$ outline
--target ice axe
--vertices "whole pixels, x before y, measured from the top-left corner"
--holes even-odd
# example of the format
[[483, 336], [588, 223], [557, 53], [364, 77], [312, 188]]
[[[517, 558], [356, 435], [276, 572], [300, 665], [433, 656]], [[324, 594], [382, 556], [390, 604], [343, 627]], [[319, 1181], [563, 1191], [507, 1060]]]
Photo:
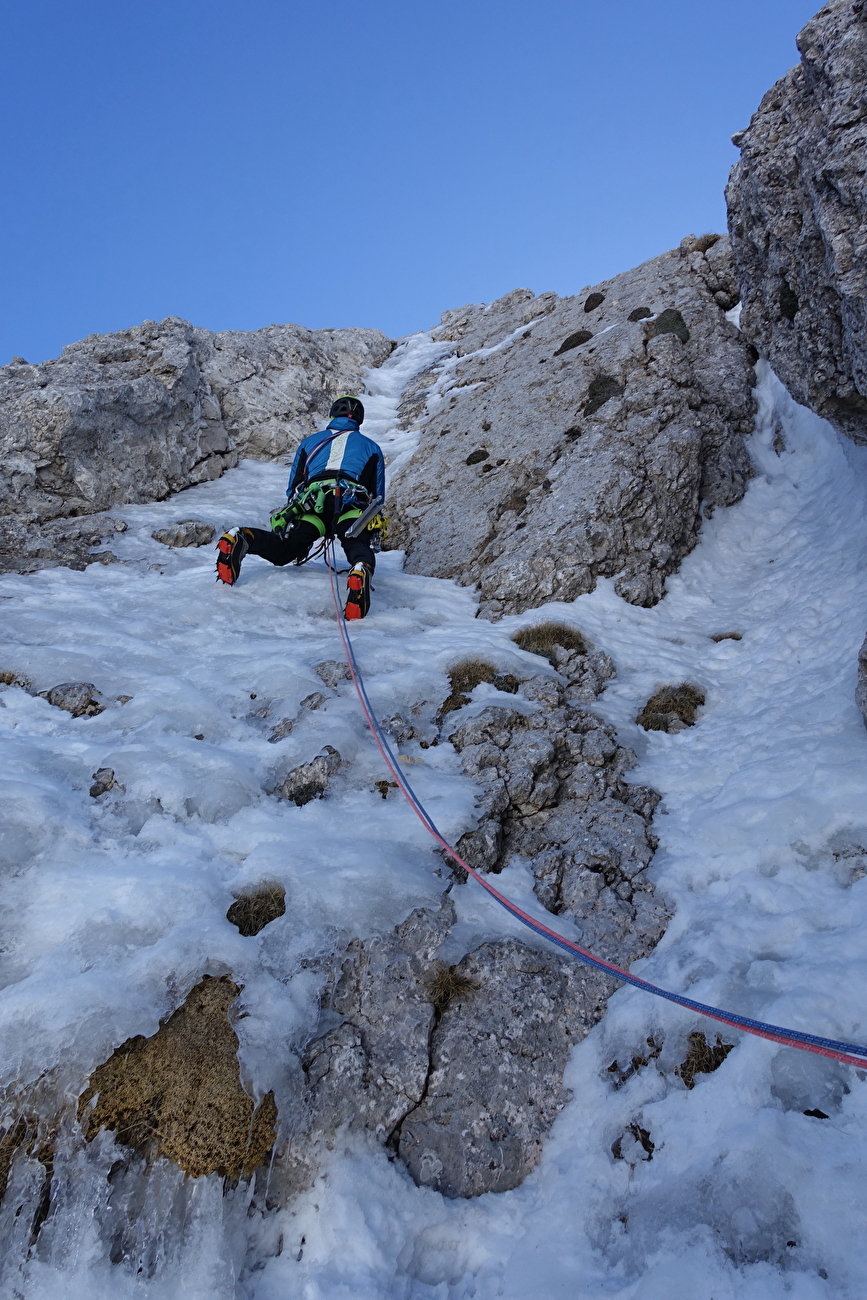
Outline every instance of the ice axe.
[[371, 520], [378, 512], [385, 499], [381, 496], [376, 496], [346, 531], [345, 536], [348, 538], [357, 538]]

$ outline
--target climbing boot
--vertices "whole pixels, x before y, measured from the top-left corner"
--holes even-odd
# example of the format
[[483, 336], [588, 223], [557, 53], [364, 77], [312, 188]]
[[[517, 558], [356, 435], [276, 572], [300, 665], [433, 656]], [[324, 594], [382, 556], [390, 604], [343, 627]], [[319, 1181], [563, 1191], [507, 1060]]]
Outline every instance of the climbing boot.
[[233, 528], [224, 533], [219, 540], [217, 546], [218, 553], [216, 567], [217, 579], [228, 585], [233, 585], [238, 579], [242, 560], [249, 550], [249, 544], [243, 528]]
[[352, 567], [347, 581], [348, 595], [344, 612], [345, 620], [355, 620], [363, 618], [368, 613], [370, 605], [370, 587], [371, 571], [366, 564], [360, 562]]

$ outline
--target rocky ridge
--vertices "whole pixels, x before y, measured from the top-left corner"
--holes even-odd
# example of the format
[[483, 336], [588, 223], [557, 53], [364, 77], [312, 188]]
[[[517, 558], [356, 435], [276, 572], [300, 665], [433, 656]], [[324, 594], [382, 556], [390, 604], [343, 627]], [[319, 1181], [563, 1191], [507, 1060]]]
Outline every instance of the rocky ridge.
[[590, 591], [600, 575], [615, 577], [618, 592], [633, 604], [652, 605], [662, 597], [665, 579], [697, 542], [703, 504], [706, 512], [741, 499], [751, 470], [743, 439], [752, 429], [755, 350], [724, 316], [738, 301], [727, 238], [685, 238], [680, 247], [571, 299], [519, 289], [486, 307], [474, 305], [445, 313], [433, 337], [456, 344], [453, 358], [417, 378], [405, 392], [400, 417], [419, 433], [418, 449], [393, 483], [391, 544], [407, 550], [407, 570], [480, 585], [482, 615], [494, 618]]
[[60, 358], [31, 366], [19, 358], [0, 369], [0, 516], [4, 516], [1, 565], [29, 570], [53, 563], [79, 563], [111, 528], [105, 519], [65, 528], [45, 522], [73, 516], [93, 516], [118, 504], [158, 500], [191, 485], [212, 480], [243, 456], [265, 459], [293, 450], [302, 437], [315, 430], [333, 397], [342, 389], [361, 386], [363, 367], [380, 365], [394, 346], [380, 331], [363, 329], [310, 331], [294, 325], [277, 325], [253, 332], [228, 331], [216, 334], [173, 317], [110, 335], [95, 335], [65, 347]]
[[741, 326], [798, 402], [820, 414], [857, 443], [867, 443], [867, 245], [863, 231], [867, 206], [862, 182], [867, 162], [867, 6], [847, 0], [832, 0], [806, 25], [797, 38], [802, 60], [767, 92], [747, 128], [732, 138], [742, 151], [726, 191], [735, 271], [743, 299]]
[[[867, 211], [863, 180], [867, 164], [867, 6], [860, 0], [832, 0], [805, 26], [796, 39], [802, 60], [767, 92], [747, 128], [732, 137], [741, 152], [726, 191], [735, 272], [742, 296], [741, 327], [797, 401], [829, 420], [837, 430], [859, 444], [867, 444], [867, 242], [863, 233]], [[867, 718], [867, 690], [862, 649], [857, 702]]]
[[[489, 706], [463, 724], [449, 738], [461, 755], [463, 771], [480, 783], [479, 826], [462, 837], [457, 850], [475, 869], [498, 871], [516, 854], [526, 861], [535, 878], [535, 893], [548, 911], [571, 918], [581, 927], [583, 945], [623, 965], [647, 954], [661, 938], [669, 915], [646, 876], [657, 843], [649, 827], [660, 797], [647, 787], [625, 784], [624, 775], [635, 762], [635, 755], [618, 743], [614, 729], [585, 707], [614, 672], [610, 660], [602, 653], [584, 654], [555, 647], [557, 667], [569, 686], [548, 675], [531, 678], [522, 685], [522, 696], [536, 704], [538, 712]], [[588, 672], [596, 679], [596, 692], [587, 682]]]

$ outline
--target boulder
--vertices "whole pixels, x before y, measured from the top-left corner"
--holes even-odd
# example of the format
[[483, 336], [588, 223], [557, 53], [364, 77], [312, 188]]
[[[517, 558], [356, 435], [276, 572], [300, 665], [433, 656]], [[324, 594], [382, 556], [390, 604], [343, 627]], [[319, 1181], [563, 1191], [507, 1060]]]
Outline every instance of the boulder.
[[393, 483], [391, 544], [407, 550], [406, 570], [480, 585], [482, 614], [494, 618], [591, 591], [599, 575], [616, 577], [617, 591], [633, 604], [652, 605], [663, 595], [665, 579], [697, 541], [702, 511], [740, 500], [751, 470], [743, 439], [752, 430], [755, 351], [724, 315], [737, 301], [727, 237], [688, 238], [676, 249], [572, 299], [517, 290], [487, 307], [476, 305], [445, 313], [434, 337], [453, 342], [456, 358], [412, 382], [400, 409], [404, 424], [418, 430], [418, 449]]
[[601, 1017], [615, 981], [552, 953], [537, 951], [514, 939], [489, 942], [463, 959], [456, 969], [477, 987], [476, 993], [450, 1001], [432, 1031], [429, 1073], [423, 1099], [402, 1121], [397, 1148], [415, 1182], [451, 1197], [469, 1197], [517, 1187], [541, 1158], [543, 1139], [571, 1094], [563, 1087], [563, 1073], [571, 1051]]
[[63, 683], [47, 691], [38, 692], [39, 697], [46, 699], [51, 705], [70, 713], [73, 717], [96, 716], [104, 710], [104, 706], [93, 683]]
[[174, 524], [168, 525], [151, 533], [153, 539], [170, 548], [200, 547], [209, 543], [213, 540], [215, 530], [214, 526], [206, 522], [198, 520], [187, 520]]
[[[299, 807], [324, 794], [332, 775], [339, 769], [342, 760], [339, 751], [327, 744], [316, 758], [289, 771], [275, 791], [280, 798], [292, 801]], [[277, 736], [277, 740], [283, 737]]]

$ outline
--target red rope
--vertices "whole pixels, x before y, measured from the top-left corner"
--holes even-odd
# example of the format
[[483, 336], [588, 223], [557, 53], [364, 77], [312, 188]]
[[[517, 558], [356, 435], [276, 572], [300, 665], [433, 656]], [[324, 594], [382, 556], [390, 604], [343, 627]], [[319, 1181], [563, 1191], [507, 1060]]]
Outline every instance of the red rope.
[[863, 1070], [867, 1068], [867, 1048], [770, 1025], [718, 1009], [661, 988], [580, 947], [533, 917], [500, 892], [479, 872], [462, 859], [455, 849], [444, 839], [412, 790], [393, 757], [370, 705], [347, 631], [333, 567], [329, 565], [330, 580], [337, 621], [346, 660], [363, 713], [383, 760], [413, 810], [425, 828], [454, 861], [479, 883], [508, 912], [535, 932], [582, 961], [620, 980], [732, 1027], [775, 1042], [828, 1057]]

